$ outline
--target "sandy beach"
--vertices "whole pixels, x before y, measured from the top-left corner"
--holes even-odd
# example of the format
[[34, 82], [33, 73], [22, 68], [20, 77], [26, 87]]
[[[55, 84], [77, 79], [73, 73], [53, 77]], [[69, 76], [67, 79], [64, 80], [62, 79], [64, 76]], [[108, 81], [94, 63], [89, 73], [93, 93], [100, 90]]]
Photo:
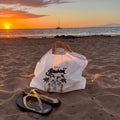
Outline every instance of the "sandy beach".
[[[69, 38], [71, 39], [65, 38], [40, 38], [42, 39], [34, 38], [0, 38], [0, 120], [120, 120], [120, 65], [119, 67], [120, 61], [120, 36], [91, 36], [91, 37]], [[87, 85], [85, 90], [79, 90], [63, 94], [54, 93], [50, 96], [56, 97], [60, 99], [62, 103], [59, 107], [53, 107], [53, 111], [47, 116], [44, 116], [30, 112], [23, 111], [16, 106], [16, 100], [19, 95], [23, 89], [29, 87], [30, 82], [34, 75], [33, 73], [37, 62], [51, 47], [55, 41], [63, 41], [70, 45], [72, 50], [86, 56], [88, 60], [88, 65], [84, 71], [83, 75], [87, 80]], [[90, 83], [93, 78], [95, 81], [94, 83]]]

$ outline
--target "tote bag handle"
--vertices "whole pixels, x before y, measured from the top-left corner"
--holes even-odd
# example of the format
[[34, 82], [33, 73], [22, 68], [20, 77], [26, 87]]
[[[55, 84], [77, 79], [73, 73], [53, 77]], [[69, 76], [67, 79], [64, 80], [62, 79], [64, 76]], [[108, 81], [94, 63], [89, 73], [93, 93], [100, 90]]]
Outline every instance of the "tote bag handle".
[[56, 54], [57, 45], [60, 44], [63, 46], [67, 53], [68, 51], [72, 52], [72, 51], [69, 45], [64, 42], [58, 41], [54, 43], [52, 47], [52, 51], [55, 50], [54, 54]]

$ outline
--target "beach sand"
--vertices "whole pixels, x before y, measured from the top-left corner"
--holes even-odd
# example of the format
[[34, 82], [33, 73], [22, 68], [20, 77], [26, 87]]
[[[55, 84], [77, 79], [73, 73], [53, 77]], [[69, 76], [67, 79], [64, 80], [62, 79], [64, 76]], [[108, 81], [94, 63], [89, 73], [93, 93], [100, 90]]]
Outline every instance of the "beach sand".
[[[89, 37], [85, 37], [67, 39], [61, 38], [44, 38], [38, 39], [28, 38], [8, 38], [0, 39], [0, 120], [120, 120], [120, 36], [93, 36]], [[37, 62], [51, 47], [55, 41], [63, 41], [69, 44], [72, 50], [86, 56], [89, 62], [86, 68], [83, 73], [83, 75], [87, 80], [87, 85], [85, 90], [79, 90], [63, 94], [54, 93], [50, 96], [56, 97], [60, 99], [62, 103], [59, 107], [53, 107], [53, 111], [47, 116], [44, 116], [30, 112], [23, 111], [17, 107], [16, 102], [17, 97], [21, 93], [22, 89], [29, 87], [29, 84], [34, 75], [33, 73]], [[95, 79], [93, 83], [89, 80]]]

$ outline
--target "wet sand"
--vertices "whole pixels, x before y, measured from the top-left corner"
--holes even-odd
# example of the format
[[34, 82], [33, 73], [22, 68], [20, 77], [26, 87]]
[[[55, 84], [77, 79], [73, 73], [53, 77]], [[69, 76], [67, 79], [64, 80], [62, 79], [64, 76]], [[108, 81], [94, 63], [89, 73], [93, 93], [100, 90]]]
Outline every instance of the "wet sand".
[[[25, 120], [23, 119], [30, 120], [120, 120], [120, 61], [120, 36], [90, 36], [92, 37], [70, 38], [71, 39], [65, 38], [43, 38], [39, 39], [17, 38], [8, 38], [0, 39], [0, 111], [1, 115], [0, 116], [0, 120]], [[55, 93], [51, 94], [51, 96], [57, 97], [61, 100], [62, 104], [58, 107], [53, 107], [53, 111], [47, 116], [43, 116], [31, 112], [27, 112], [23, 111], [16, 106], [16, 102], [17, 96], [21, 93], [22, 89], [29, 87], [29, 84], [34, 75], [33, 73], [37, 62], [51, 47], [55, 41], [63, 41], [69, 44], [72, 50], [86, 56], [89, 62], [86, 68], [83, 73], [83, 75], [87, 80], [87, 85], [85, 90], [79, 90], [63, 94], [59, 94]], [[96, 82], [91, 83], [92, 78]]]

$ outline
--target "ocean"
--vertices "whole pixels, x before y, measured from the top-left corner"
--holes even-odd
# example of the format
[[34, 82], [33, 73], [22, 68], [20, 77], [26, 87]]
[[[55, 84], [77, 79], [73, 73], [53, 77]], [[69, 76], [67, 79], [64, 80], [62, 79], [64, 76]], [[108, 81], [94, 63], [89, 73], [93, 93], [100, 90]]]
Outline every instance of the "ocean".
[[56, 28], [49, 29], [0, 29], [0, 38], [4, 38], [8, 37], [6, 38], [13, 37], [21, 37], [36, 38], [48, 37], [52, 38], [50, 37], [55, 37], [56, 35], [60, 36], [62, 35], [69, 36], [67, 35], [76, 36], [85, 36], [100, 35], [109, 35], [113, 36], [116, 35], [120, 35], [120, 27], [87, 27], [83, 28], [69, 28], [55, 29]]

